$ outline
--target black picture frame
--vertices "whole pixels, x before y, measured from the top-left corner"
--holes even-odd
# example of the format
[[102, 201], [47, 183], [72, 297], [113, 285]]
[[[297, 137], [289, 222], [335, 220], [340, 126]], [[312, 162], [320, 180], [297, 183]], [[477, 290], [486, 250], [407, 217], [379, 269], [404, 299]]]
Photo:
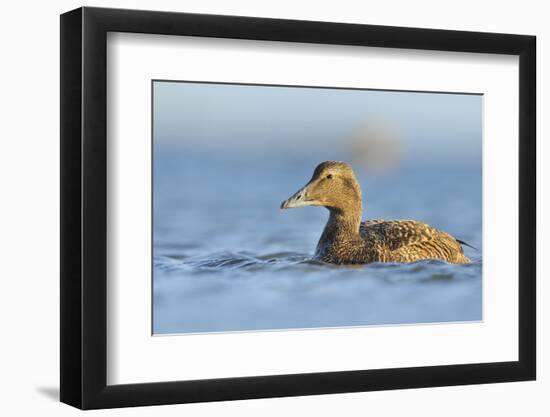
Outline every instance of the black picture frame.
[[[536, 75], [536, 38], [532, 36], [304, 21], [83, 7], [61, 15], [61, 331], [61, 401], [82, 409], [89, 409], [336, 393], [533, 380], [536, 376], [536, 145], [535, 137]], [[517, 55], [519, 62], [519, 361], [299, 374], [118, 385], [107, 385], [106, 303], [107, 187], [106, 37], [108, 32], [124, 32], [345, 45]]]

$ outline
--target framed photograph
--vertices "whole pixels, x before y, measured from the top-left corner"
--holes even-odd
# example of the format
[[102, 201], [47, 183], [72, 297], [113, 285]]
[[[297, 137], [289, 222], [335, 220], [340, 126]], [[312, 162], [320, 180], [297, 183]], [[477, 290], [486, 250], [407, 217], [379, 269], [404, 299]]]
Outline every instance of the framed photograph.
[[536, 372], [535, 40], [534, 36], [84, 7], [61, 15], [61, 401], [85, 409], [534, 380]]

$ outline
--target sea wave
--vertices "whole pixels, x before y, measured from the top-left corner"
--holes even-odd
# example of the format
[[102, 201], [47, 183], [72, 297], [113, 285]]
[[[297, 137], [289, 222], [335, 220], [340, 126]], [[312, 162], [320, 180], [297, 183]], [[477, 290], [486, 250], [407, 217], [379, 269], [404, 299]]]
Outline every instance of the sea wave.
[[166, 255], [154, 256], [154, 267], [160, 274], [177, 275], [181, 273], [186, 275], [190, 272], [224, 273], [227, 278], [228, 271], [233, 271], [235, 277], [241, 273], [251, 273], [260, 271], [287, 272], [294, 276], [296, 274], [329, 272], [348, 270], [350, 274], [361, 273], [365, 276], [376, 276], [394, 282], [405, 280], [432, 281], [442, 282], [479, 277], [482, 267], [481, 258], [474, 258], [472, 263], [464, 265], [456, 265], [437, 260], [426, 260], [409, 263], [373, 263], [358, 265], [335, 265], [316, 260], [308, 254], [293, 252], [278, 252], [263, 254], [255, 254], [248, 252], [238, 252], [224, 251], [200, 256]]

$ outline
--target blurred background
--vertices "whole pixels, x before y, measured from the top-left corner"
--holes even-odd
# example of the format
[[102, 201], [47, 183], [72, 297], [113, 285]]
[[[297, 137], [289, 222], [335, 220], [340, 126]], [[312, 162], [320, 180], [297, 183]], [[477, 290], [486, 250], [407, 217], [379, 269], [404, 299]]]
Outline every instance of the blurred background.
[[278, 205], [309, 180], [317, 163], [327, 160], [341, 160], [351, 163], [363, 190], [364, 219], [414, 219], [424, 221], [482, 249], [482, 99], [481, 95], [196, 83], [155, 81], [153, 90], [154, 212], [154, 333], [230, 331], [482, 320], [481, 252], [464, 248], [474, 262], [466, 267], [431, 261], [408, 264], [380, 264], [355, 267], [335, 267], [310, 260], [329, 213], [325, 209], [309, 207], [281, 212]]

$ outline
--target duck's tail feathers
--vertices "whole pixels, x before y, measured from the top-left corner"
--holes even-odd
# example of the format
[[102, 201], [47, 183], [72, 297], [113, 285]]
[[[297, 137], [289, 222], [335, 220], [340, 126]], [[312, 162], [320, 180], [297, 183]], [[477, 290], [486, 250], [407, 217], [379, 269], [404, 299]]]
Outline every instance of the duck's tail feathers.
[[460, 244], [471, 248], [479, 252], [479, 249], [469, 244], [468, 243], [458, 239], [455, 240]]

